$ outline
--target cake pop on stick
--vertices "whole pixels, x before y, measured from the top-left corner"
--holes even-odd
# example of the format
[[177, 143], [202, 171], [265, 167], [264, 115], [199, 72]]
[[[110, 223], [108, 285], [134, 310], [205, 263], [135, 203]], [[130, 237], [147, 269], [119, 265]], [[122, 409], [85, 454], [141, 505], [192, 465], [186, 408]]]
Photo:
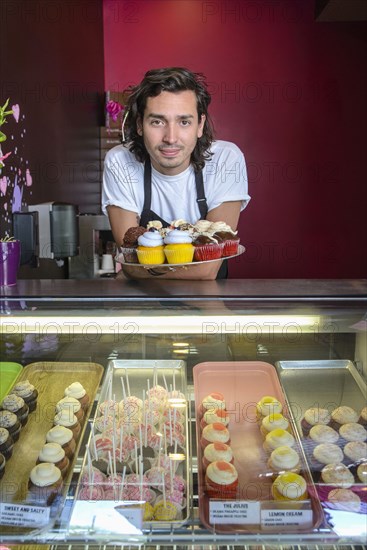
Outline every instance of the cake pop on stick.
[[127, 393], [130, 398], [131, 393], [130, 392], [129, 380], [128, 373], [127, 369], [125, 369], [125, 370], [126, 381]]
[[122, 478], [119, 493], [119, 500], [122, 500], [122, 494], [125, 482], [126, 470], [126, 466], [124, 466], [122, 474]]

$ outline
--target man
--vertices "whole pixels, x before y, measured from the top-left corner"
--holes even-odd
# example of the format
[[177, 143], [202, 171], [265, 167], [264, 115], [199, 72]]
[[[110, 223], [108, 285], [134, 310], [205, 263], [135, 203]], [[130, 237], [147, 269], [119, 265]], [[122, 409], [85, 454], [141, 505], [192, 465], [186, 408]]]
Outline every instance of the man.
[[[203, 76], [183, 68], [174, 67], [152, 70], [146, 73], [141, 83], [131, 89], [126, 110], [127, 114], [123, 131], [123, 144], [112, 149], [106, 155], [103, 179], [102, 208], [108, 214], [112, 231], [117, 245], [121, 245], [126, 231], [131, 227], [141, 225], [145, 227], [149, 221], [160, 220], [166, 227], [172, 220], [183, 219], [193, 224], [199, 219], [225, 222], [236, 230], [240, 213], [248, 203], [246, 164], [243, 155], [236, 145], [230, 142], [214, 141], [212, 126], [208, 111], [211, 99]], [[206, 264], [191, 265], [186, 269], [167, 270], [158, 268], [147, 270], [125, 264], [123, 268], [125, 275], [136, 278], [145, 278], [163, 274], [161, 278], [180, 279], [216, 279], [221, 265], [219, 261]]]

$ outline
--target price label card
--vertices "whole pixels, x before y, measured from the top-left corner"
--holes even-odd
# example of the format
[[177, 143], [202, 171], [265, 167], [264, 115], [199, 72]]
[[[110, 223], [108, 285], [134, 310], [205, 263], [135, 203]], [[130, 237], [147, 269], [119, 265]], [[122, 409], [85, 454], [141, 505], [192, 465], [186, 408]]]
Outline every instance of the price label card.
[[49, 522], [50, 512], [50, 508], [46, 507], [33, 506], [7, 503], [0, 503], [0, 523], [4, 525], [10, 525], [28, 527], [39, 527], [45, 525]]
[[209, 521], [213, 524], [260, 524], [260, 502], [254, 501], [221, 501], [209, 500]]
[[261, 525], [265, 528], [272, 528], [278, 526], [283, 526], [301, 528], [312, 527], [313, 514], [311, 509], [298, 509], [300, 510], [292, 509], [261, 509]]

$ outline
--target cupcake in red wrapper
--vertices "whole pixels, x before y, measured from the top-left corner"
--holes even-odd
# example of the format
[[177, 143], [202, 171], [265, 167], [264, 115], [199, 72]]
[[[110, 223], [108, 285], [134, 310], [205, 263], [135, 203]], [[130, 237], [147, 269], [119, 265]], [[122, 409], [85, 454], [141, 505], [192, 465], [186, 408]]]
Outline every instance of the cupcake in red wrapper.
[[64, 391], [65, 397], [73, 397], [79, 401], [83, 410], [85, 411], [88, 409], [90, 400], [88, 395], [86, 391], [80, 382], [74, 382], [68, 386]]
[[207, 425], [203, 430], [201, 440], [201, 445], [203, 449], [208, 445], [217, 441], [225, 444], [230, 445], [230, 435], [229, 431], [223, 424], [219, 423], [213, 423]]
[[213, 222], [210, 227], [210, 232], [212, 232], [213, 237], [223, 244], [222, 256], [225, 257], [234, 255], [238, 253], [238, 248], [240, 240], [239, 236], [237, 235], [237, 231], [233, 231], [233, 230], [229, 225], [224, 222]]
[[30, 473], [30, 477], [28, 486], [29, 490], [29, 499], [35, 503], [50, 506], [62, 489], [63, 479], [60, 471], [53, 463], [40, 463], [33, 468]]
[[202, 415], [208, 410], [221, 409], [225, 409], [226, 405], [225, 400], [223, 394], [217, 392], [213, 392], [204, 397], [201, 403], [199, 410], [200, 415]]
[[64, 427], [66, 426], [57, 425], [52, 428], [47, 432], [46, 437], [46, 442], [52, 442], [59, 443], [64, 450], [67, 457], [70, 459], [73, 457], [76, 449], [76, 443], [71, 429]]
[[81, 428], [80, 424], [77, 419], [77, 418], [73, 412], [68, 410], [63, 409], [55, 415], [54, 420], [54, 426], [62, 426], [67, 428], [72, 431], [74, 439], [76, 442], [81, 432]]
[[218, 409], [206, 410], [201, 420], [200, 425], [202, 429], [209, 424], [214, 423], [220, 423], [224, 425], [224, 426], [228, 426], [230, 419], [230, 415], [225, 409], [219, 408]]
[[234, 464], [234, 458], [232, 450], [230, 446], [226, 444], [219, 442], [215, 442], [210, 444], [205, 447], [202, 462], [204, 469], [207, 468], [210, 463], [217, 461], [223, 461], [228, 462]]
[[46, 462], [54, 464], [61, 472], [62, 477], [65, 477], [68, 471], [69, 466], [70, 462], [66, 455], [64, 450], [59, 443], [46, 443], [42, 448], [40, 452], [38, 457], [37, 464]]
[[231, 463], [223, 461], [216, 461], [209, 464], [206, 470], [205, 479], [205, 490], [209, 498], [226, 499], [234, 499], [236, 496], [238, 485], [238, 473], [235, 467]]
[[194, 261], [207, 261], [211, 260], [220, 259], [222, 256], [224, 244], [217, 239], [216, 239], [208, 233], [202, 233], [202, 234], [194, 236], [192, 244], [194, 245]]

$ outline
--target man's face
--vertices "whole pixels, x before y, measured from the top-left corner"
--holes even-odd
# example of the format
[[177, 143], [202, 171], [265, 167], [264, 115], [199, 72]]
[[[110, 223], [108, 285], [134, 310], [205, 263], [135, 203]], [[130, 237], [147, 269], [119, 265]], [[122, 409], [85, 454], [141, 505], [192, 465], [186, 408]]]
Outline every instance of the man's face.
[[189, 89], [175, 93], [164, 91], [157, 96], [148, 98], [144, 115], [143, 121], [139, 120], [137, 128], [138, 134], [143, 136], [145, 146], [150, 156], [153, 167], [158, 171], [167, 175], [176, 175], [185, 170], [190, 164], [190, 157], [198, 139], [202, 136], [205, 119], [204, 114], [198, 122], [197, 106], [195, 93]]

